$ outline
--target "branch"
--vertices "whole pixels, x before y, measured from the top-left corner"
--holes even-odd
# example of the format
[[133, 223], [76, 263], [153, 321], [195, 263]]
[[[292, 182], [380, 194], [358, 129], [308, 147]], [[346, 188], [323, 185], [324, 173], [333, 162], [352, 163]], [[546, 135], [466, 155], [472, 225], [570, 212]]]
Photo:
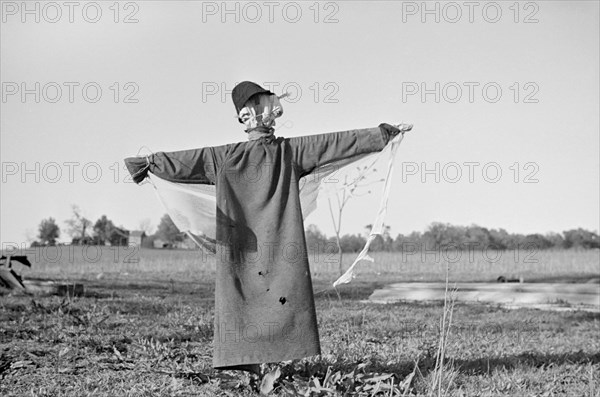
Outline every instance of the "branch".
[[337, 228], [335, 220], [333, 213], [333, 211], [331, 203], [331, 198], [328, 198], [329, 208], [330, 209], [330, 213], [334, 227], [334, 230], [339, 233], [338, 229]]

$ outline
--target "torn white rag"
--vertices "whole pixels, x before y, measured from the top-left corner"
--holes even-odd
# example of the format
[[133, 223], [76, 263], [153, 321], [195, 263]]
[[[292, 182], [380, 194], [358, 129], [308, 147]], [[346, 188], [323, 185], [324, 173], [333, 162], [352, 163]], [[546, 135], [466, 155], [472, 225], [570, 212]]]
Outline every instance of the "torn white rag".
[[[382, 234], [390, 191], [395, 158], [398, 147], [403, 138], [402, 132], [391, 140], [382, 151], [354, 157], [327, 164], [317, 168], [312, 173], [301, 178], [300, 183], [300, 200], [304, 222], [317, 207], [318, 200], [338, 193], [342, 189], [350, 190], [353, 185], [339, 181], [354, 181], [360, 178], [368, 184], [375, 182], [367, 175], [378, 168], [383, 169], [385, 174], [384, 182], [380, 195], [380, 204], [369, 235], [366, 244], [346, 272], [334, 282], [332, 286], [348, 283], [356, 276], [355, 266], [362, 260], [375, 261], [368, 255], [369, 247], [376, 236]], [[185, 232], [201, 247], [214, 252], [216, 229], [216, 190], [214, 185], [173, 183], [160, 178], [152, 174], [149, 179], [166, 211], [180, 231]]]

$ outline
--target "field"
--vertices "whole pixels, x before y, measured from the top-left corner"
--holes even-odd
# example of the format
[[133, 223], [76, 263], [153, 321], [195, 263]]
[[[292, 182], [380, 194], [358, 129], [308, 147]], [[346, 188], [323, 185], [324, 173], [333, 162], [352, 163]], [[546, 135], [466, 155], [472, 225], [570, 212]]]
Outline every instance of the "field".
[[[37, 297], [7, 294], [0, 298], [0, 396], [99, 396], [256, 395], [255, 379], [243, 373], [214, 371], [211, 367], [211, 344], [213, 329], [214, 260], [195, 251], [109, 249], [61, 247], [28, 252], [34, 268], [20, 270], [26, 278], [85, 283], [86, 293], [83, 297]], [[375, 253], [375, 264], [365, 263], [357, 280], [335, 291], [330, 287], [338, 272], [334, 256], [322, 255], [311, 257], [323, 355], [283, 365], [272, 395], [439, 395], [432, 385], [441, 373], [442, 395], [479, 395], [600, 396], [600, 314], [580, 311], [509, 310], [484, 304], [456, 304], [452, 313], [452, 323], [445, 346], [445, 364], [442, 372], [435, 364], [440, 338], [440, 321], [444, 313], [443, 302], [379, 305], [365, 302], [372, 291], [388, 283], [403, 281], [444, 281], [448, 257], [428, 252], [410, 255]], [[450, 281], [489, 281], [501, 275], [516, 275], [532, 280], [597, 277], [600, 272], [599, 251], [552, 251], [544, 252], [465, 253], [448, 266]], [[348, 266], [351, 254], [344, 257]]]

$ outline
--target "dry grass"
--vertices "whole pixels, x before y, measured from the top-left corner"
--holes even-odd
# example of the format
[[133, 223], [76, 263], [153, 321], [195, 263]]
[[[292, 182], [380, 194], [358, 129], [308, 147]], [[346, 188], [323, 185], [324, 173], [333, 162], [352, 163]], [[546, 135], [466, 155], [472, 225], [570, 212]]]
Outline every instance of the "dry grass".
[[454, 381], [457, 375], [452, 362], [448, 363], [445, 361], [449, 338], [452, 326], [452, 321], [456, 299], [456, 289], [452, 289], [448, 295], [449, 283], [449, 267], [447, 267], [446, 272], [444, 302], [443, 311], [440, 320], [438, 343], [438, 347], [436, 355], [435, 365], [431, 373], [431, 382], [430, 395], [439, 397], [448, 395], [449, 391], [454, 384]]
[[[500, 276], [516, 275], [523, 276], [526, 280], [554, 277], [598, 276], [600, 272], [600, 250], [575, 250], [521, 251], [479, 251], [452, 253], [419, 251], [413, 254], [378, 252], [369, 254], [375, 259], [374, 263], [364, 262], [357, 269], [365, 279], [386, 279], [390, 277], [403, 281], [445, 281], [447, 264], [449, 264], [449, 281], [494, 281]], [[24, 274], [56, 276], [55, 277], [78, 275], [82, 278], [94, 277], [100, 274], [154, 276], [182, 278], [198, 275], [208, 276], [215, 273], [215, 256], [205, 254], [201, 251], [138, 249], [123, 247], [95, 247], [63, 246], [34, 248], [22, 252], [28, 255], [34, 266], [30, 273], [26, 268]], [[339, 273], [337, 254], [308, 254], [314, 279], [335, 281]], [[348, 253], [343, 256], [344, 268], [349, 267], [356, 255]]]
[[[358, 271], [366, 278], [377, 277], [381, 278], [390, 276], [402, 281], [445, 282], [447, 263], [449, 267], [449, 281], [495, 281], [500, 275], [522, 275], [526, 280], [555, 277], [599, 276], [600, 272], [600, 250], [549, 250], [547, 251], [492, 251], [486, 252], [478, 251], [458, 253], [456, 257], [438, 252], [420, 252], [413, 254], [378, 252], [369, 254], [375, 259], [375, 263], [365, 262], [359, 265]], [[313, 273], [318, 279], [337, 278], [337, 264], [331, 255], [322, 254], [318, 256], [310, 256]], [[344, 268], [348, 268], [356, 256], [352, 254], [344, 254]], [[452, 259], [448, 264], [447, 258]]]

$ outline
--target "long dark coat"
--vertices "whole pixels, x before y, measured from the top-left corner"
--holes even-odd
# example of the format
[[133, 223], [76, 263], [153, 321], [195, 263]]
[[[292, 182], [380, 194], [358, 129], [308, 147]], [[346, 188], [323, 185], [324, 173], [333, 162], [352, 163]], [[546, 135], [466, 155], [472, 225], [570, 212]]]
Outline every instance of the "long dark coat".
[[[382, 150], [390, 138], [385, 128], [380, 127], [284, 139], [272, 137], [221, 146], [154, 154], [150, 158], [149, 172], [171, 182], [211, 184], [216, 185], [217, 212], [216, 288], [213, 366], [217, 368], [233, 368], [251, 364], [283, 361], [320, 354], [320, 348], [315, 309], [299, 196], [299, 179], [324, 164], [358, 155]], [[130, 158], [125, 161], [133, 174], [146, 164], [146, 159]]]

